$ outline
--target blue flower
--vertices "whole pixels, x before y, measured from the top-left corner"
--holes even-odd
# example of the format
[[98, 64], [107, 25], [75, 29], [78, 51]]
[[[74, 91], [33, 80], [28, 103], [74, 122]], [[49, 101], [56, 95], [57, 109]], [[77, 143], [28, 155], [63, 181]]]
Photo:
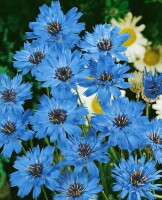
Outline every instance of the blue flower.
[[156, 69], [154, 74], [153, 76], [151, 72], [147, 72], [146, 68], [145, 67], [145, 71], [143, 75], [143, 85], [144, 89], [143, 93], [145, 97], [151, 101], [155, 100], [158, 96], [162, 94], [162, 72], [158, 77], [156, 71]]
[[26, 156], [18, 157], [17, 158], [15, 162], [13, 167], [18, 170], [10, 175], [10, 181], [11, 187], [18, 186], [19, 188], [18, 195], [22, 198], [30, 193], [30, 192], [33, 188], [33, 198], [38, 198], [41, 192], [41, 186], [45, 185], [48, 188], [53, 191], [56, 187], [56, 183], [55, 179], [59, 177], [59, 171], [54, 167], [56, 166], [52, 166], [53, 159], [54, 147], [50, 146], [48, 146], [40, 151], [39, 145], [26, 152]]
[[94, 160], [101, 162], [107, 163], [109, 160], [107, 151], [108, 149], [108, 145], [102, 144], [104, 138], [100, 138], [96, 136], [96, 130], [92, 129], [87, 133], [86, 137], [82, 137], [78, 136], [74, 137], [69, 137], [69, 139], [58, 141], [58, 147], [61, 151], [61, 154], [65, 156], [65, 157], [61, 162], [61, 167], [62, 165], [66, 166], [70, 166], [73, 165], [78, 172], [82, 171], [84, 166], [86, 165], [89, 173], [92, 175], [99, 175], [99, 171], [97, 167], [94, 162]]
[[24, 104], [24, 101], [32, 98], [30, 88], [31, 90], [31, 84], [25, 83], [21, 84], [22, 80], [22, 75], [18, 75], [11, 79], [5, 74], [3, 74], [0, 78], [0, 109], [1, 113], [6, 113], [6, 111], [11, 111], [15, 113], [18, 112], [22, 112], [23, 110], [22, 104]]
[[128, 98], [121, 98], [113, 100], [111, 104], [103, 105], [102, 104], [102, 108], [104, 112], [104, 114], [93, 116], [91, 122], [94, 127], [95, 128], [101, 131], [100, 135], [103, 136], [109, 136], [109, 142], [110, 146], [120, 145], [119, 146], [120, 148], [124, 150], [133, 151], [133, 150], [138, 148], [142, 148], [141, 141], [144, 141], [144, 136], [143, 138], [144, 133], [148, 128], [148, 118], [145, 116], [141, 116], [143, 112], [143, 107], [144, 109], [145, 105], [143, 102], [137, 102], [131, 101], [129, 102]]
[[30, 44], [29, 42], [24, 43], [24, 50], [19, 51], [18, 50], [14, 56], [15, 61], [14, 62], [13, 66], [16, 68], [19, 68], [19, 71], [22, 71], [23, 76], [24, 75], [28, 73], [31, 69], [31, 72], [32, 76], [35, 76], [37, 69], [44, 58], [48, 55], [49, 51], [48, 45], [44, 43], [42, 43], [38, 41], [34, 41]]
[[123, 65], [114, 63], [114, 59], [109, 55], [102, 57], [96, 63], [95, 61], [91, 64], [90, 62], [89, 68], [89, 72], [88, 77], [89, 75], [90, 79], [85, 79], [79, 84], [85, 87], [90, 87], [83, 93], [87, 96], [90, 96], [96, 93], [97, 93], [98, 98], [103, 102], [107, 101], [108, 103], [110, 100], [112, 94], [116, 98], [120, 97], [121, 93], [119, 89], [125, 89], [130, 87], [132, 85], [127, 82], [124, 81], [124, 78], [127, 78], [132, 77], [132, 74], [125, 73], [130, 69], [126, 64]]
[[28, 140], [34, 137], [34, 132], [28, 129], [27, 128], [28, 123], [29, 121], [29, 117], [31, 114], [29, 110], [27, 110], [23, 115], [20, 113], [14, 114], [10, 112], [5, 113], [4, 115], [0, 115], [0, 147], [4, 146], [3, 147], [3, 149], [2, 153], [4, 157], [9, 158], [10, 158], [14, 150], [17, 154], [21, 152], [22, 148], [21, 144], [21, 140], [27, 141]]
[[38, 72], [36, 75], [36, 79], [40, 81], [44, 81], [45, 83], [41, 85], [44, 87], [49, 87], [49, 85], [52, 89], [56, 89], [56, 87], [61, 88], [59, 89], [65, 88], [70, 90], [72, 88], [76, 90], [77, 89], [76, 84], [77, 81], [78, 83], [80, 79], [85, 76], [86, 70], [85, 72], [84, 67], [86, 64], [85, 60], [81, 58], [82, 54], [81, 52], [77, 50], [72, 53], [70, 49], [64, 49], [59, 45], [57, 45], [57, 50], [51, 51], [55, 53], [51, 53], [49, 57], [45, 59], [44, 60], [40, 65]]
[[114, 186], [113, 189], [115, 192], [118, 191], [122, 191], [119, 198], [124, 199], [128, 194], [128, 196], [127, 200], [141, 200], [142, 196], [150, 200], [153, 200], [157, 198], [150, 192], [153, 190], [162, 190], [159, 186], [161, 186], [161, 184], [154, 184], [153, 182], [161, 178], [161, 175], [159, 174], [162, 170], [157, 171], [155, 167], [156, 163], [156, 162], [150, 159], [150, 160], [145, 163], [145, 158], [143, 155], [140, 160], [137, 161], [137, 155], [134, 160], [133, 156], [132, 157], [131, 155], [127, 161], [122, 158], [120, 162], [119, 167], [115, 165], [114, 169], [112, 170], [113, 174], [112, 175], [116, 181]]
[[127, 56], [123, 55], [123, 53], [126, 49], [127, 48], [121, 45], [129, 38], [129, 34], [125, 33], [121, 34], [119, 34], [120, 30], [120, 28], [116, 26], [113, 26], [112, 28], [111, 24], [103, 24], [105, 25], [100, 24], [95, 26], [94, 31], [92, 34], [88, 33], [87, 32], [83, 40], [84, 41], [81, 41], [79, 45], [82, 49], [82, 50], [86, 52], [85, 54], [85, 58], [89, 60], [92, 59], [97, 59], [101, 56], [99, 55], [105, 55], [109, 54], [114, 57], [120, 60], [127, 61], [129, 61], [128, 60]]
[[88, 173], [87, 173], [83, 171], [79, 173], [74, 171], [75, 172], [65, 172], [61, 175], [59, 177], [57, 180], [57, 186], [56, 190], [61, 193], [54, 196], [54, 200], [68, 200], [66, 199], [75, 200], [88, 200], [95, 194], [101, 191], [104, 188], [100, 185], [97, 185], [99, 181], [99, 178], [95, 176], [89, 177]]
[[153, 119], [150, 123], [150, 127], [148, 131], [146, 132], [144, 136], [145, 140], [145, 145], [148, 146], [152, 149], [154, 156], [157, 161], [162, 164], [162, 121], [161, 119], [157, 120], [158, 119]]
[[[31, 122], [33, 126], [34, 130], [38, 132], [36, 135], [37, 138], [43, 138], [48, 135], [50, 136], [50, 141], [52, 142], [58, 139], [58, 136], [62, 137], [60, 138], [65, 138], [66, 134], [66, 132], [71, 135], [80, 134], [82, 133], [82, 131], [78, 124], [84, 124], [85, 120], [84, 116], [88, 114], [85, 108], [81, 106], [77, 107], [77, 96], [71, 94], [71, 95], [64, 93], [62, 93], [62, 99], [60, 95], [60, 97], [56, 99], [57, 98], [49, 98], [45, 95], [43, 95], [40, 99], [40, 105], [38, 105], [38, 109], [35, 113], [35, 115], [31, 118]], [[61, 90], [60, 93], [62, 92]]]
[[60, 4], [57, 0], [56, 2], [52, 1], [51, 4], [51, 8], [46, 5], [41, 6], [40, 9], [40, 15], [39, 13], [37, 20], [36, 18], [36, 22], [33, 22], [29, 23], [29, 27], [34, 31], [32, 32], [28, 32], [27, 34], [27, 38], [29, 39], [36, 38], [40, 38], [41, 41], [44, 42], [60, 43], [65, 47], [71, 48], [76, 44], [77, 44], [80, 39], [81, 38], [77, 35], [85, 28], [85, 24], [83, 23], [78, 23], [78, 19], [82, 16], [82, 13], [78, 12], [77, 14], [77, 8], [72, 8], [67, 14], [63, 14], [62, 10], [61, 9]]

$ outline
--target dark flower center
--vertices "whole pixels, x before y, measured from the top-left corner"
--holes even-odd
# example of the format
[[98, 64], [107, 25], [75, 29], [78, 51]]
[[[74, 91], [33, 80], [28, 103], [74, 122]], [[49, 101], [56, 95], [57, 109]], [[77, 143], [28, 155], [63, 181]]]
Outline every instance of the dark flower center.
[[83, 192], [85, 189], [82, 185], [83, 184], [73, 183], [72, 183], [69, 188], [68, 191], [69, 198], [70, 197], [77, 197], [81, 196]]
[[71, 78], [72, 74], [72, 73], [69, 67], [61, 67], [63, 68], [58, 68], [60, 69], [56, 70], [56, 76], [59, 80], [64, 81], [66, 81]]
[[81, 143], [79, 147], [79, 153], [82, 158], [84, 158], [89, 155], [92, 151], [92, 149], [89, 145], [85, 145]]
[[38, 65], [40, 63], [42, 58], [44, 58], [44, 52], [38, 52], [40, 51], [36, 52], [35, 51], [34, 55], [29, 56], [29, 61], [33, 63], [34, 64]]
[[162, 144], [162, 141], [158, 134], [154, 133], [150, 136], [150, 140], [154, 141], [152, 142], [158, 144]]
[[41, 164], [34, 164], [36, 165], [32, 165], [27, 168], [30, 170], [31, 174], [35, 176], [39, 176], [42, 172], [42, 168]]
[[59, 109], [55, 109], [57, 110], [54, 110], [48, 115], [50, 120], [54, 123], [58, 124], [63, 123], [66, 119], [66, 111]]
[[130, 180], [134, 186], [136, 186], [140, 185], [141, 186], [145, 180], [146, 181], [148, 179], [145, 174], [145, 176], [142, 176], [142, 172], [140, 171], [137, 172], [135, 172], [130, 176]]
[[111, 43], [109, 39], [107, 39], [103, 38], [97, 45], [100, 50], [103, 51], [108, 51], [110, 49]]
[[15, 124], [9, 121], [5, 123], [5, 126], [1, 127], [0, 128], [5, 134], [9, 135], [15, 132], [16, 130]]
[[148, 89], [148, 92], [153, 95], [159, 95], [159, 90], [160, 92], [159, 88], [160, 89], [158, 85], [156, 83], [152, 83], [152, 85], [151, 83]]
[[2, 100], [6, 102], [10, 102], [16, 98], [16, 95], [14, 89], [10, 89], [12, 90], [8, 90], [2, 93]]
[[48, 32], [52, 34], [52, 35], [56, 35], [60, 30], [61, 28], [59, 23], [57, 22], [53, 22], [47, 25]]
[[103, 82], [107, 81], [110, 81], [112, 78], [112, 74], [108, 74], [107, 72], [103, 72], [101, 75], [100, 80], [105, 81]]
[[123, 127], [128, 124], [128, 122], [127, 117], [122, 114], [123, 115], [120, 115], [116, 117], [114, 122], [117, 126], [122, 127]]

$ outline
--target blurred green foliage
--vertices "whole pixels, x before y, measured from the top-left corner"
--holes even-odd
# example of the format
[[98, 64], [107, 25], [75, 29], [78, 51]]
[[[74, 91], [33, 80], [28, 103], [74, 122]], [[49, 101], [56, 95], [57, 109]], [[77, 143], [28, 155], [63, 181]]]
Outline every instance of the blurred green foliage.
[[[69, 9], [73, 7], [77, 7], [83, 14], [80, 21], [84, 21], [86, 24], [86, 31], [92, 31], [92, 27], [99, 23], [110, 22], [111, 18], [117, 18], [115, 19], [123, 18], [125, 14], [130, 10], [135, 16], [142, 15], [143, 17], [140, 23], [145, 23], [146, 27], [144, 34], [153, 44], [161, 43], [162, 37], [162, 15], [161, 11], [162, 9], [162, 5], [161, 0], [72, 0], [60, 0], [64, 13], [66, 13]], [[17, 1], [9, 0], [0, 0], [0, 64], [0, 74], [5, 72], [12, 77], [16, 74], [16, 70], [12, 66], [12, 62], [15, 51], [18, 51], [23, 48], [23, 44], [25, 40], [25, 32], [29, 31], [28, 23], [35, 20], [39, 12], [39, 6], [44, 4], [50, 5], [51, 0], [15, 0]]]
[[6, 173], [3, 166], [3, 162], [9, 162], [9, 160], [5, 158], [1, 155], [0, 156], [0, 189], [2, 187], [6, 179]]

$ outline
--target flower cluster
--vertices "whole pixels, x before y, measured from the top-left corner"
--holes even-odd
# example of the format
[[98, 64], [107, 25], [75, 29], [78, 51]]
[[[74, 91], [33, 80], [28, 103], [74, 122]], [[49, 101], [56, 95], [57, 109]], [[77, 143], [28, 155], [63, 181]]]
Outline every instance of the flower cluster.
[[157, 172], [155, 167], [156, 163], [155, 161], [149, 160], [145, 163], [146, 158], [143, 155], [140, 160], [141, 161], [137, 161], [137, 157], [133, 158], [133, 156], [130, 156], [127, 161], [123, 159], [121, 159], [119, 168], [116, 164], [113, 170], [112, 169], [113, 174], [112, 175], [116, 180], [115, 186], [113, 188], [114, 191], [122, 191], [120, 194], [120, 198], [124, 199], [123, 198], [128, 194], [128, 200], [138, 199], [139, 200], [143, 197], [147, 198], [148, 199], [155, 199], [155, 196], [149, 191], [154, 190], [161, 190], [161, 189], [158, 184], [152, 184], [152, 182], [160, 178], [161, 178], [160, 171]]
[[[33, 191], [32, 198], [39, 198], [43, 193], [48, 200], [45, 187], [53, 192], [53, 199], [60, 200], [88, 200], [100, 198], [99, 191], [107, 199], [108, 180], [114, 178], [113, 191], [122, 191], [119, 196], [122, 200], [125, 196], [129, 200], [145, 198], [150, 199], [155, 199], [154, 190], [160, 190], [160, 184], [152, 183], [161, 178], [160, 171], [155, 168], [156, 163], [162, 163], [162, 124], [161, 120], [154, 120], [150, 122], [148, 116], [144, 116], [144, 109], [148, 110], [151, 101], [147, 101], [147, 107], [139, 98], [139, 92], [147, 99], [155, 100], [162, 92], [162, 75], [152, 74], [145, 70], [139, 89], [136, 81], [133, 81], [134, 75], [129, 72], [131, 68], [127, 65], [128, 57], [125, 53], [127, 45], [132, 44], [134, 39], [129, 36], [133, 34], [129, 28], [122, 29], [120, 27], [105, 23], [96, 25], [93, 33], [88, 33], [81, 39], [80, 34], [84, 27], [84, 23], [77, 22], [82, 14], [73, 8], [65, 14], [61, 10], [60, 3], [52, 1], [51, 6], [44, 5], [40, 7], [40, 13], [36, 21], [29, 24], [30, 29], [34, 32], [27, 33], [27, 39], [36, 39], [31, 42], [25, 41], [24, 50], [17, 51], [14, 57], [14, 67], [23, 75], [17, 75], [12, 80], [5, 74], [0, 77], [0, 145], [4, 157], [12, 157], [14, 150], [18, 155], [13, 166], [17, 170], [10, 175], [10, 185], [19, 187], [18, 196], [22, 198]], [[39, 98], [39, 103], [32, 111], [23, 109], [24, 101], [31, 99], [31, 84], [22, 82], [22, 76], [28, 74], [31, 70], [32, 79], [40, 82], [43, 92], [45, 87], [48, 95], [44, 94]], [[84, 87], [84, 93], [85, 97], [93, 96], [101, 112], [91, 113], [82, 100], [79, 88]], [[138, 89], [137, 102], [122, 95], [121, 89], [127, 91], [131, 87]], [[123, 157], [118, 167], [116, 163], [111, 175], [112, 164], [119, 161], [120, 153]], [[140, 153], [147, 154], [147, 148], [155, 161], [151, 158], [147, 161], [145, 156]], [[134, 26], [139, 21], [140, 17], [131, 20]], [[133, 157], [138, 151], [141, 157], [137, 161], [137, 156]], [[140, 25], [140, 33], [145, 27]], [[131, 152], [127, 162], [125, 159]], [[40, 145], [34, 146], [37, 141]], [[128, 16], [132, 19], [130, 12]]]
[[143, 93], [144, 97], [148, 99], [148, 101], [153, 101], [162, 94], [162, 75], [161, 73], [158, 77], [155, 70], [154, 76], [153, 74], [152, 76], [151, 71], [150, 73], [145, 70], [145, 72], [143, 76], [143, 81], [144, 89]]

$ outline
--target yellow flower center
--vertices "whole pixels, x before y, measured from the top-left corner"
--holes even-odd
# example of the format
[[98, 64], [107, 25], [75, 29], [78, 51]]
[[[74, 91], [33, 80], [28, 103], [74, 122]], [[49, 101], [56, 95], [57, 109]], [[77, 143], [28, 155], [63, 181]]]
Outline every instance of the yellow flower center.
[[160, 57], [159, 52], [155, 50], [149, 50], [145, 53], [144, 60], [144, 61], [147, 65], [152, 66], [156, 65], [159, 61]]
[[94, 112], [98, 114], [102, 114], [103, 112], [101, 107], [98, 101], [97, 97], [95, 97], [92, 102], [92, 108]]
[[127, 33], [131, 36], [123, 43], [123, 46], [130, 46], [135, 42], [136, 38], [137, 38], [134, 30], [130, 28], [125, 28], [120, 31], [121, 35], [123, 33]]

